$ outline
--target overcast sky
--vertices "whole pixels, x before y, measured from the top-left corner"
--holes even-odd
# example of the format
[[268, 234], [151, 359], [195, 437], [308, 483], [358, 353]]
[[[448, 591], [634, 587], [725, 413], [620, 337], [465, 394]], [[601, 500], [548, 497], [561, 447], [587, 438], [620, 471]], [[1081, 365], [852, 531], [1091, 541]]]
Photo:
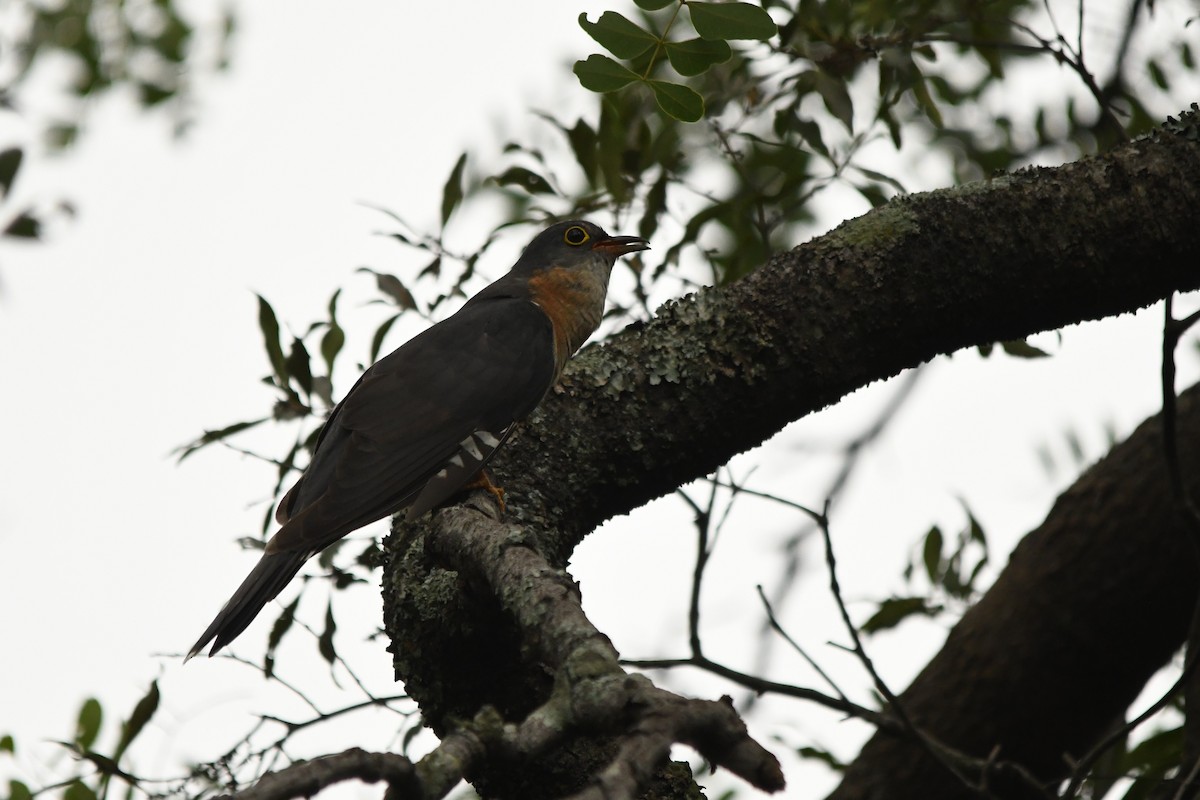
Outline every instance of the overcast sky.
[[[21, 190], [32, 197], [69, 197], [81, 213], [44, 245], [0, 247], [0, 416], [7, 424], [0, 446], [0, 647], [0, 733], [16, 733], [19, 744], [71, 736], [79, 702], [95, 694], [113, 717], [126, 714], [153, 678], [161, 679], [165, 703], [155, 723], [159, 743], [136, 762], [147, 773], [174, 775], [181, 759], [212, 758], [257, 710], [297, 707], [243, 666], [205, 659], [183, 668], [175, 657], [189, 646], [256, 559], [232, 543], [258, 529], [273, 476], [261, 463], [214, 448], [177, 467], [170, 452], [203, 430], [262, 414], [270, 400], [253, 295], [260, 292], [296, 327], [318, 318], [333, 289], [348, 286], [342, 313], [354, 359], [365, 358], [377, 310], [361, 308], [372, 287], [354, 268], [365, 265], [409, 275], [420, 265], [374, 234], [388, 222], [362, 203], [384, 206], [427, 228], [435, 221], [442, 183], [462, 148], [493, 155], [510, 133], [532, 125], [527, 108], [586, 107], [568, 64], [593, 50], [574, 17], [607, 5], [525, 1], [518, 21], [507, 3], [422, 4], [419, 21], [406, 4], [370, 3], [241, 4], [231, 72], [202, 84], [197, 125], [183, 141], [171, 141], [165, 121], [137, 117], [120, 97], [98, 104], [81, 145], [65, 157], [26, 166]], [[866, 459], [834, 523], [845, 585], [860, 620], [892, 589], [917, 539], [934, 522], [956, 532], [965, 500], [996, 541], [998, 564], [1073, 477], [1065, 434], [1074, 430], [1090, 458], [1104, 452], [1106, 426], [1123, 435], [1157, 406], [1159, 308], [1038, 339], [1055, 357], [1034, 362], [964, 353], [933, 364], [893, 432]], [[682, 655], [693, 534], [675, 503], [618, 521], [587, 540], [572, 562], [593, 619], [628, 657]], [[721, 659], [747, 670], [758, 617], [753, 586], [777, 579], [778, 549], [800, 520], [775, 506], [747, 501], [737, 507], [710, 577], [705, 620]], [[820, 449], [862, 425], [895, 388], [876, 386], [790, 428], [772, 454], [750, 453], [735, 462], [742, 473], [757, 467], [760, 486], [818, 506], [829, 456]], [[868, 685], [850, 658], [824, 643], [842, 640], [815, 549], [811, 551], [803, 590], [784, 609], [790, 629], [868, 704]], [[757, 732], [794, 746], [831, 741], [849, 758], [866, 728], [790, 701], [769, 707]], [[389, 660], [378, 644], [359, 642], [380, 619], [377, 590], [360, 589], [339, 640], [378, 691], [389, 692]], [[900, 689], [943, 634], [932, 624], [913, 637], [881, 637], [872, 644], [886, 676]], [[525, 230], [491, 251], [472, 290], [506, 271], [532, 232]], [[311, 645], [296, 643], [286, 664], [337, 700]], [[389, 721], [377, 721], [369, 742], [352, 726], [323, 749], [387, 746]], [[792, 797], [817, 797], [831, 778], [815, 771], [790, 773]], [[260, 652], [269, 625], [260, 620], [233, 648], [249, 658]], [[676, 684], [706, 696], [735, 691], [728, 685], [680, 674]], [[783, 659], [772, 677], [817, 685], [796, 659]], [[1195, 348], [1181, 358], [1180, 387], [1197, 378]], [[1048, 476], [1037, 455], [1049, 447], [1061, 469]], [[324, 599], [310, 598], [304, 618], [319, 623]], [[830, 215], [829, 225], [866, 209], [849, 206]], [[640, 591], [649, 584], [669, 588], [651, 603]]]

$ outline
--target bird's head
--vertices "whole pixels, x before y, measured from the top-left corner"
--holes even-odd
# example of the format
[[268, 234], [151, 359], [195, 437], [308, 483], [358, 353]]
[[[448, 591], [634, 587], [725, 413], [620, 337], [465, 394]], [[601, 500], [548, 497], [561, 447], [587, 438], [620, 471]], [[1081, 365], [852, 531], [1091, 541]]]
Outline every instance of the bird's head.
[[649, 244], [644, 238], [633, 236], [611, 236], [597, 225], [583, 220], [567, 220], [550, 226], [535, 237], [525, 249], [515, 267], [514, 272], [532, 271], [554, 267], [572, 269], [577, 267], [610, 269], [619, 256], [632, 252], [649, 249]]

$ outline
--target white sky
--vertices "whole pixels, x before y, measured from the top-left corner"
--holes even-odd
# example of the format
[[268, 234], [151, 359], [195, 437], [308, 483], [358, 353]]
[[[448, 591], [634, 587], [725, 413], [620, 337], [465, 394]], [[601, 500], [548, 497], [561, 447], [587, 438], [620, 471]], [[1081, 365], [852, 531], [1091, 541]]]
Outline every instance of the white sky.
[[[524, 109], [583, 103], [568, 63], [594, 50], [574, 19], [607, 6], [539, 1], [513, 6], [495, 3], [421, 4], [419, 24], [406, 5], [375, 2], [242, 5], [232, 70], [202, 91], [198, 124], [183, 142], [171, 142], [161, 121], [135, 119], [120, 99], [99, 104], [80, 147], [64, 158], [27, 166], [19, 179], [24, 196], [70, 198], [82, 212], [46, 245], [0, 247], [0, 374], [7, 378], [1, 395], [0, 502], [0, 733], [16, 734], [26, 770], [55, 757], [51, 746], [28, 752], [37, 741], [70, 737], [80, 701], [93, 694], [105, 703], [110, 744], [117, 722], [157, 676], [165, 694], [153, 747], [134, 753], [138, 771], [174, 776], [181, 760], [211, 758], [248, 724], [254, 710], [303, 713], [245, 667], [206, 659], [183, 668], [173, 655], [187, 648], [255, 560], [232, 541], [257, 530], [272, 475], [255, 461], [213, 448], [177, 468], [169, 452], [203, 430], [261, 414], [270, 395], [257, 381], [265, 372], [253, 292], [263, 293], [296, 327], [318, 317], [334, 287], [349, 286], [339, 314], [352, 333], [347, 352], [364, 358], [377, 312], [360, 308], [370, 280], [352, 271], [363, 264], [399, 273], [419, 265], [373, 234], [388, 222], [359, 203], [383, 205], [428, 228], [434, 219], [444, 178], [463, 147], [489, 154], [531, 121]], [[869, 453], [834, 522], [847, 597], [863, 602], [902, 588], [898, 576], [918, 537], [933, 523], [958, 531], [963, 497], [995, 540], [996, 566], [1073, 476], [1069, 466], [1047, 479], [1036, 450], [1047, 445], [1067, 465], [1064, 431], [1077, 430], [1090, 458], [1104, 452], [1104, 424], [1124, 434], [1157, 406], [1157, 309], [1038, 339], [1056, 357], [1034, 362], [962, 353], [934, 365], [887, 441]], [[682, 654], [693, 534], [669, 504], [616, 522], [585, 542], [572, 562], [593, 619], [629, 658]], [[710, 572], [705, 621], [712, 656], [749, 670], [752, 636], [761, 621], [753, 586], [776, 579], [777, 546], [798, 520], [780, 509], [747, 501], [737, 508]], [[886, 385], [853, 396], [835, 410], [797, 423], [773, 452], [740, 457], [740, 474], [757, 465], [759, 487], [818, 505], [829, 458], [810, 450], [855, 429], [889, 394]], [[823, 643], [844, 640], [828, 598], [818, 549], [811, 548], [802, 588], [783, 612], [788, 629], [865, 704], [868, 684], [850, 658]], [[754, 731], [777, 751], [818, 741], [851, 758], [866, 728], [805, 705], [782, 701], [766, 707]], [[375, 587], [360, 590], [338, 640], [379, 692], [389, 692], [390, 661], [380, 646], [357, 643], [378, 621]], [[937, 625], [870, 643], [885, 676], [900, 689], [941, 639]], [[296, 634], [280, 659], [289, 678], [321, 685], [313, 692], [337, 703], [314, 648]], [[388, 720], [376, 717], [369, 729], [349, 722], [303, 754], [390, 744]], [[823, 770], [789, 767], [790, 797], [818, 797], [832, 784]], [[506, 271], [529, 232], [522, 233], [479, 265], [489, 279]], [[679, 673], [675, 685], [704, 696], [741, 693], [724, 683]], [[789, 655], [773, 666], [772, 677], [822, 687]], [[271, 610], [233, 648], [248, 657], [261, 652]], [[1181, 359], [1181, 387], [1200, 373], [1191, 347]], [[302, 616], [318, 624], [325, 600], [315, 592]], [[651, 601], [641, 590], [655, 584], [668, 589]], [[871, 605], [857, 601], [853, 610], [864, 620]]]

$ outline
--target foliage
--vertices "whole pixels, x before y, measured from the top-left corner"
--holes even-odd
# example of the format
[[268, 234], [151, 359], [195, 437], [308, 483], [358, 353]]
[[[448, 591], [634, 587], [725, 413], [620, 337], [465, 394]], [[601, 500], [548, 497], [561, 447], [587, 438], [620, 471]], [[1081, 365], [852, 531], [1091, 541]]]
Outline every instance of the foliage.
[[[1043, 4], [1020, 0], [944, 4], [928, 0], [843, 2], [765, 0], [762, 4], [637, 0], [635, 10], [579, 16], [579, 25], [608, 53], [580, 57], [573, 69], [583, 87], [595, 93], [593, 111], [574, 120], [539, 114], [535, 122], [555, 133], [549, 147], [510, 142], [498, 163], [480, 163], [465, 151], [449, 169], [439, 201], [439, 231], [421, 233], [385, 209], [399, 255], [419, 257], [418, 269], [363, 267], [389, 314], [361, 339], [370, 361], [386, 350], [395, 323], [405, 314], [438, 317], [465, 294], [478, 260], [512, 225], [574, 215], [611, 217], [618, 230], [655, 239], [652, 254], [626, 261], [636, 287], [632, 297], [617, 298], [610, 325], [649, 318], [655, 303], [702, 284], [728, 285], [798, 240], [818, 219], [813, 206], [824, 193], [853, 192], [863, 208], [884, 204], [918, 181], [882, 156], [934, 153], [954, 181], [977, 179], [1044, 159], [1065, 160], [1143, 133], [1172, 110], [1172, 86], [1196, 71], [1193, 51], [1181, 29], [1168, 29], [1140, 64], [1127, 44], [1150, 20], [1139, 2], [1132, 5], [1122, 40], [1097, 63], [1084, 60], [1084, 32], [1064, 32]], [[194, 32], [171, 3], [159, 4], [152, 31], [121, 10], [118, 36], [100, 39], [92, 20], [107, 4], [31, 10], [30, 47], [22, 52], [20, 76], [48, 51], [66, 48], [78, 59], [84, 76], [71, 89], [80, 97], [126, 84], [147, 108], [172, 101], [187, 109], [187, 86], [177, 78]], [[332, 294], [324, 316], [287, 337], [271, 302], [258, 297], [258, 317], [273, 405], [257, 415], [207, 431], [178, 450], [179, 459], [264, 425], [283, 426], [292, 433], [287, 451], [272, 457], [277, 496], [314, 446], [318, 424], [339, 395], [332, 378], [356, 331], [339, 320], [338, 293]], [[867, 634], [895, 628], [913, 617], [956, 617], [978, 597], [990, 556], [983, 527], [965, 506], [966, 524], [953, 538], [932, 525], [905, 572], [906, 591], [883, 600], [859, 630]], [[81, 799], [103, 796], [112, 777], [146, 790], [119, 765], [160, 699], [152, 686], [109, 754], [92, 751], [103, 718], [98, 701], [85, 702], [70, 749], [87, 768], [56, 788]], [[336, 591], [365, 578], [378, 562], [375, 542], [349, 558], [333, 548], [321, 556], [333, 595], [316, 638], [318, 653], [335, 664]], [[1018, 106], [1004, 100], [1011, 77], [1031, 63], [1062, 65], [1074, 78], [1074, 86]], [[1171, 729], [1122, 752], [1121, 774], [1160, 776], [1179, 759], [1180, 738]], [[495, 205], [503, 200], [500, 217], [482, 243], [457, 245], [456, 219]], [[296, 601], [275, 619], [261, 671], [275, 677], [277, 647], [295, 624]], [[21, 163], [20, 150], [0, 153], [0, 190], [7, 192]], [[1021, 340], [996, 343], [1006, 354], [1027, 359], [1048, 355]], [[228, 758], [197, 770], [213, 785], [231, 780]], [[798, 754], [840, 770], [842, 762], [821, 747], [802, 747]], [[74, 140], [77, 120], [52, 126], [60, 145]], [[241, 767], [260, 767], [268, 751], [246, 747]], [[137, 49], [153, 54], [150, 75], [131, 66]], [[7, 796], [22, 800], [31, 790], [14, 781]], [[698, 520], [711, 521], [713, 508], [692, 503]], [[113, 41], [132, 46], [113, 59]], [[710, 543], [702, 538], [698, 577]], [[0, 750], [14, 750], [15, 739], [4, 737]], [[6, 234], [27, 230], [13, 221]]]

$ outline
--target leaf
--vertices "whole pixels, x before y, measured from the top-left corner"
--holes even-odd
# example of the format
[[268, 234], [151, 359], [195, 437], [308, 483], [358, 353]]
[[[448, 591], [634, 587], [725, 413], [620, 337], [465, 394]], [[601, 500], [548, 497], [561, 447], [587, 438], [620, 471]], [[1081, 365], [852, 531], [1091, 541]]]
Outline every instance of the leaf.
[[590, 184], [594, 185], [597, 168], [597, 134], [581, 117], [574, 127], [565, 132], [577, 162], [587, 178]]
[[383, 340], [401, 314], [396, 314], [387, 320], [378, 327], [373, 337], [370, 353], [370, 359], [372, 363], [378, 359]]
[[848, 131], [853, 132], [853, 102], [849, 94], [846, 82], [828, 75], [817, 71], [814, 88], [821, 97], [828, 111], [844, 125]]
[[73, 780], [67, 787], [62, 796], [64, 800], [96, 800], [97, 797], [95, 791], [79, 780]]
[[845, 771], [847, 765], [839, 760], [831, 753], [823, 749], [810, 746], [805, 746], [797, 749], [797, 753], [801, 758], [820, 761], [832, 769], [839, 772]]
[[0, 197], [5, 196], [10, 191], [23, 158], [23, 151], [18, 148], [9, 148], [0, 153]]
[[41, 221], [34, 216], [31, 210], [25, 210], [16, 216], [3, 231], [0, 236], [7, 236], [16, 238], [37, 239], [41, 234]]
[[264, 676], [268, 678], [272, 677], [275, 660], [275, 652], [283, 637], [293, 625], [295, 613], [297, 609], [300, 597], [298, 595], [281, 613], [272, 626], [267, 645], [263, 668]]
[[8, 800], [33, 800], [33, 796], [27, 785], [22, 782], [15, 780], [9, 780]]
[[716, 64], [723, 63], [732, 57], [732, 50], [726, 42], [721, 40], [707, 40], [699, 38], [677, 42], [666, 42], [665, 48], [668, 59], [673, 68], [683, 76], [692, 76], [701, 74]]
[[255, 420], [238, 422], [221, 429], [213, 431], [205, 431], [201, 437], [186, 445], [177, 448], [174, 452], [180, 453], [179, 458], [180, 462], [196, 451], [208, 445], [222, 440], [232, 435], [265, 422], [269, 418], [262, 418]]
[[700, 2], [688, 2], [686, 5], [690, 12], [693, 25], [702, 38], [716, 40], [736, 40], [747, 39], [764, 41], [777, 34], [777, 27], [771, 18], [763, 8], [747, 3], [740, 2], [722, 3]]
[[511, 167], [500, 175], [492, 179], [501, 186], [516, 185], [531, 194], [557, 194], [545, 178], [529, 169], [521, 167]]
[[0, 752], [7, 752], [11, 754], [15, 754], [15, 741], [12, 735], [5, 735], [0, 738]]
[[79, 712], [74, 740], [75, 745], [82, 750], [87, 750], [93, 745], [99, 733], [103, 717], [101, 705], [95, 698], [88, 698], [82, 705]]
[[395, 305], [404, 310], [416, 309], [416, 303], [412, 294], [395, 275], [376, 271], [368, 267], [360, 267], [355, 271], [371, 273], [375, 276], [378, 290], [391, 298]]
[[890, 598], [882, 602], [874, 615], [859, 628], [864, 633], [874, 633], [894, 627], [908, 617], [916, 614], [931, 616], [941, 609], [934, 607], [928, 606], [925, 597], [906, 597], [904, 598]]
[[311, 360], [308, 352], [302, 340], [294, 336], [289, 354], [285, 363], [288, 373], [306, 395], [312, 396], [312, 381]]
[[153, 681], [146, 695], [141, 698], [135, 706], [130, 718], [122, 727], [121, 737], [112, 755], [112, 761], [118, 762], [131, 743], [140, 733], [156, 711], [160, 700], [160, 696], [157, 681]]
[[999, 343], [1005, 353], [1013, 357], [1030, 359], [1037, 358], [1050, 357], [1049, 353], [1041, 349], [1030, 344], [1024, 340], [1007, 340]]
[[441, 211], [441, 221], [443, 228], [453, 212], [463, 198], [463, 191], [462, 178], [468, 154], [464, 151], [457, 161], [443, 188]]
[[288, 376], [285, 359], [279, 338], [280, 330], [276, 315], [269, 302], [260, 295], [256, 295], [259, 302], [259, 325], [263, 335], [265, 348], [275, 377], [277, 386], [286, 391], [288, 384]]
[[653, 11], [661, 9], [678, 1], [679, 0], [635, 0], [635, 4], [640, 8], [650, 11]]
[[622, 88], [632, 82], [640, 79], [638, 75], [609, 57], [599, 54], [593, 54], [586, 59], [575, 63], [572, 69], [585, 89], [596, 92], [611, 92]]
[[333, 664], [337, 658], [336, 652], [333, 641], [334, 634], [336, 631], [336, 624], [333, 613], [332, 604], [332, 599], [330, 599], [327, 609], [325, 621], [325, 627], [318, 640], [318, 648], [320, 653], [328, 663]]
[[337, 356], [345, 343], [345, 334], [336, 317], [336, 306], [342, 289], [338, 289], [331, 297], [328, 305], [329, 323], [328, 328], [322, 338], [320, 346], [321, 354], [326, 366], [327, 375], [332, 375], [333, 366]]
[[589, 21], [586, 13], [580, 13], [578, 23], [589, 36], [614, 55], [622, 59], [632, 59], [645, 53], [659, 41], [658, 37], [615, 11], [605, 11], [594, 24]]
[[669, 116], [683, 122], [695, 122], [701, 119], [704, 113], [704, 102], [702, 97], [689, 87], [660, 80], [649, 80], [648, 84], [654, 93], [656, 101], [660, 109]]
[[933, 526], [926, 535], [923, 547], [923, 562], [931, 584], [938, 585], [941, 581], [941, 577], [943, 573], [943, 553], [944, 537], [938, 526]]

